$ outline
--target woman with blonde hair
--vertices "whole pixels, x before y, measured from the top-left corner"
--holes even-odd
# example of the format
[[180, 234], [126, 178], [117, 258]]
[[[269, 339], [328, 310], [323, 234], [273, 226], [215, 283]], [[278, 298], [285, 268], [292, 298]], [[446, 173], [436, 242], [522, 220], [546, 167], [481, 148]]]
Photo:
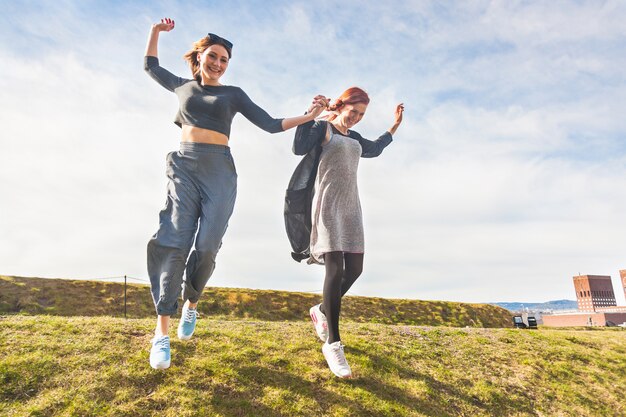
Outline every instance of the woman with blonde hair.
[[[294, 172], [288, 188], [285, 209], [285, 218], [288, 235], [294, 251], [291, 256], [298, 261], [308, 258], [307, 262], [325, 265], [325, 277], [323, 289], [323, 302], [310, 309], [310, 315], [319, 338], [324, 342], [322, 351], [331, 371], [338, 377], [347, 378], [352, 377], [352, 371], [346, 360], [339, 332], [339, 318], [342, 298], [362, 273], [364, 254], [364, 238], [362, 214], [357, 185], [357, 174], [359, 159], [379, 156], [385, 147], [391, 143], [393, 135], [401, 123], [404, 108], [403, 104], [397, 104], [393, 126], [375, 141], [367, 140], [351, 128], [363, 118], [370, 100], [366, 92], [358, 87], [351, 87], [328, 107], [330, 113], [326, 118], [306, 123], [298, 127], [295, 134], [293, 149], [296, 154], [306, 156]], [[318, 101], [326, 101], [323, 96]]]
[[177, 334], [180, 339], [189, 339], [194, 332], [197, 314], [196, 309], [200, 295], [215, 267], [215, 259], [221, 244], [236, 199], [237, 175], [229, 145], [230, 131], [233, 118], [238, 111], [258, 127], [270, 133], [280, 132], [312, 120], [321, 113], [323, 104], [315, 97], [307, 115], [282, 119], [273, 118], [253, 102], [241, 88], [219, 82], [229, 65], [232, 55], [233, 44], [220, 36], [210, 33], [193, 44], [193, 48], [184, 55], [191, 69], [192, 79], [177, 77], [160, 66], [157, 51], [159, 32], [169, 32], [176, 26], [173, 20], [166, 18], [151, 27], [143, 66], [150, 76], [162, 86], [177, 95], [180, 105], [174, 121], [182, 130], [180, 150], [168, 153], [166, 173], [168, 178], [166, 206], [160, 213], [159, 229], [148, 243], [148, 269], [153, 299], [158, 317], [150, 354], [150, 365], [157, 370], [170, 367], [170, 343], [168, 332], [170, 317], [178, 310], [178, 298], [182, 292], [183, 306]]

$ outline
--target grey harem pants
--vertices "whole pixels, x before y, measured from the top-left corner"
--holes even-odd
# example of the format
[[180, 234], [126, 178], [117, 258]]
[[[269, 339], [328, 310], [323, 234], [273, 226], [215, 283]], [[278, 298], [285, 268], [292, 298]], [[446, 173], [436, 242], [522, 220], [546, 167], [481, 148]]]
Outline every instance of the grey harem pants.
[[[148, 243], [147, 254], [148, 272], [151, 283], [151, 290], [156, 309], [158, 315], [170, 316], [178, 311], [178, 299], [182, 289], [183, 299], [197, 302], [215, 267], [215, 259], [234, 207], [237, 187], [237, 174], [229, 146], [186, 142], [182, 142], [179, 151], [170, 152], [167, 156], [167, 167], [166, 172], [168, 179], [166, 204], [159, 217], [159, 229]], [[194, 251], [189, 255], [193, 244]]]

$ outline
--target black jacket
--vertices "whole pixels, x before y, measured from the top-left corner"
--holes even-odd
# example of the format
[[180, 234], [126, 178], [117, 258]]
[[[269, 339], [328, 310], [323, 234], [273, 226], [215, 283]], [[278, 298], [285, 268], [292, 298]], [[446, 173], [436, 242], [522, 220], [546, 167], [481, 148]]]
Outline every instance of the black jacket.
[[[306, 123], [297, 127], [292, 150], [297, 155], [305, 155], [296, 168], [289, 182], [285, 197], [284, 214], [287, 235], [293, 251], [291, 255], [293, 259], [299, 262], [310, 257], [311, 210], [314, 191], [314, 184], [322, 148], [321, 144], [328, 128], [328, 122], [323, 119]], [[367, 158], [377, 157], [381, 154], [384, 148], [392, 142], [392, 135], [387, 131], [375, 141], [369, 141], [356, 132], [349, 131], [349, 137], [356, 140], [361, 144], [362, 150], [361, 156]]]

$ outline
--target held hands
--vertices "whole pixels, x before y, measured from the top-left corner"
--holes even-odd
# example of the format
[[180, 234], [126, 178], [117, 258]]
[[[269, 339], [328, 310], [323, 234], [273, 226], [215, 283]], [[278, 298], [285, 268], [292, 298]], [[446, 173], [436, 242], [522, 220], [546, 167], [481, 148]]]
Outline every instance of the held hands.
[[168, 32], [174, 29], [175, 25], [175, 21], [169, 18], [163, 18], [160, 23], [153, 24], [152, 29], [157, 31], [158, 32]]
[[331, 100], [322, 95], [316, 95], [313, 100], [311, 105], [307, 111], [307, 114], [313, 119], [317, 117], [328, 107], [330, 101]]

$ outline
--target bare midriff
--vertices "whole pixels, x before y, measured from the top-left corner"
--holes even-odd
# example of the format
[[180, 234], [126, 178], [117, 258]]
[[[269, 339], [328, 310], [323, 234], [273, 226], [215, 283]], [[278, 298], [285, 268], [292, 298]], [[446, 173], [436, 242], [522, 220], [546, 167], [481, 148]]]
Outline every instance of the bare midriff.
[[197, 127], [188, 125], [182, 125], [182, 142], [192, 142], [212, 144], [223, 145], [228, 145], [229, 138], [222, 133], [212, 130]]

